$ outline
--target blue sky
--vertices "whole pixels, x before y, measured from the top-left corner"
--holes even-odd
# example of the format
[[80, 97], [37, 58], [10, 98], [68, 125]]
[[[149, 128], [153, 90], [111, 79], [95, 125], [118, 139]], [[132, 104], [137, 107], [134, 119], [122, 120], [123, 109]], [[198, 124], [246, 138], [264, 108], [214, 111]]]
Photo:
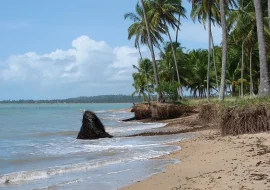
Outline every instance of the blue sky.
[[[97, 95], [102, 94], [131, 94], [133, 90], [131, 85], [132, 81], [131, 73], [133, 72], [132, 64], [136, 64], [138, 57], [138, 53], [133, 47], [133, 42], [127, 40], [127, 29], [131, 22], [123, 18], [124, 13], [133, 11], [137, 0], [119, 0], [115, 1], [103, 0], [96, 1], [90, 0], [79, 0], [75, 1], [53, 0], [40, 1], [32, 0], [11, 0], [1, 2], [0, 11], [0, 37], [1, 41], [0, 62], [0, 99], [47, 99]], [[198, 48], [207, 48], [207, 33], [199, 23], [195, 24], [189, 19], [183, 20], [182, 29], [180, 35], [180, 41], [187, 49]], [[219, 28], [213, 28], [215, 42], [220, 44], [221, 36], [221, 32]], [[191, 5], [184, 1], [184, 5], [188, 12], [188, 18]], [[149, 55], [147, 48], [144, 48], [144, 54], [147, 58]]]

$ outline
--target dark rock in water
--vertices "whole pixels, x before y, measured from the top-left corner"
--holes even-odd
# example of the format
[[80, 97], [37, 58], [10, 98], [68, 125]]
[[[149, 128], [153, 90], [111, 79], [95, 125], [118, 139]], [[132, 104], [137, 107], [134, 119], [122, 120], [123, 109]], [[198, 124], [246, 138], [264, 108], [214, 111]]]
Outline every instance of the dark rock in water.
[[111, 138], [112, 136], [106, 132], [104, 126], [100, 120], [96, 115], [94, 112], [89, 111], [85, 111], [83, 118], [82, 125], [79, 133], [77, 137], [77, 139], [84, 139], [86, 140], [102, 138]]
[[124, 122], [126, 122], [136, 120], [136, 117], [132, 117], [132, 118], [121, 120]]

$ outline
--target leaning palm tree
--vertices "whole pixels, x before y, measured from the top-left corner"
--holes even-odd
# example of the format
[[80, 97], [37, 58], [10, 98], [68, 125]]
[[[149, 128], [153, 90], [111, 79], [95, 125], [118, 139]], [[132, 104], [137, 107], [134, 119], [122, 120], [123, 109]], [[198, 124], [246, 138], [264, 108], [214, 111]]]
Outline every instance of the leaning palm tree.
[[[141, 58], [142, 60], [142, 57], [140, 49], [140, 44], [148, 46], [151, 52], [151, 54], [153, 62], [152, 62], [154, 70], [154, 73], [156, 85], [158, 88], [159, 81], [157, 73], [157, 69], [156, 64], [154, 51], [153, 46], [160, 48], [159, 44], [163, 42], [162, 34], [166, 32], [162, 29], [164, 28], [154, 26], [153, 24], [146, 19], [146, 14], [143, 13], [150, 11], [149, 10], [149, 5], [142, 2], [142, 7], [138, 2], [136, 5], [136, 12], [134, 13], [126, 13], [124, 16], [125, 19], [129, 19], [133, 21], [133, 23], [128, 29], [128, 38], [129, 40], [135, 37], [135, 47], [138, 48]], [[162, 95], [159, 96], [162, 97]]]
[[[150, 49], [152, 58], [152, 62], [154, 70], [154, 74], [156, 86], [158, 89], [159, 85], [159, 81], [157, 71], [157, 67], [156, 63], [154, 50], [152, 41], [151, 37], [149, 24], [147, 15], [144, 3], [144, 0], [140, 0], [141, 2], [144, 18], [147, 31], [148, 39], [148, 45]], [[161, 93], [159, 93], [158, 96], [157, 100], [159, 101], [163, 101], [163, 98]]]
[[194, 21], [195, 21], [197, 18], [199, 22], [203, 24], [204, 28], [206, 24], [206, 20], [208, 23], [208, 40], [209, 38], [208, 47], [208, 61], [207, 80], [207, 98], [209, 101], [210, 91], [209, 81], [210, 79], [210, 72], [211, 52], [211, 42], [212, 44], [211, 37], [211, 23], [215, 24], [215, 22], [220, 22], [220, 16], [218, 4], [216, 0], [189, 0], [189, 2], [192, 2], [192, 7], [191, 16]]
[[267, 59], [266, 49], [264, 33], [263, 13], [262, 12], [261, 0], [254, 0], [254, 4], [256, 15], [257, 29], [258, 41], [259, 47], [260, 67], [260, 81], [259, 92], [259, 96], [263, 97], [265, 96], [269, 96], [270, 94], [270, 87], [268, 70]]
[[[139, 53], [140, 51], [140, 44], [148, 46], [149, 42], [148, 40], [148, 36], [145, 19], [144, 18], [144, 13], [142, 7], [139, 3], [137, 3], [135, 9], [135, 13], [131, 12], [125, 14], [124, 17], [126, 19], [130, 19], [133, 23], [129, 26], [128, 31], [128, 39], [130, 40], [135, 37], [135, 47], [139, 49]], [[165, 34], [166, 31], [163, 30], [163, 28], [155, 26], [150, 22], [149, 24], [149, 28], [151, 39], [152, 42], [155, 47], [160, 48], [160, 44], [164, 43], [163, 42], [163, 39], [162, 34]], [[148, 4], [145, 4], [145, 9], [147, 13], [149, 9], [149, 8]]]
[[[141, 52], [140, 43], [143, 44], [143, 45], [148, 43], [148, 39], [147, 32], [145, 24], [143, 12], [142, 8], [139, 3], [137, 3], [135, 9], [136, 12], [135, 13], [129, 12], [131, 13], [126, 13], [124, 16], [125, 19], [129, 19], [133, 21], [133, 23], [128, 29], [128, 39], [131, 40], [134, 36], [135, 38], [135, 40], [134, 45], [136, 49], [138, 49], [140, 56], [140, 61], [143, 61], [142, 53]], [[157, 28], [151, 27], [151, 37], [153, 41], [154, 46], [159, 47], [159, 41], [163, 42], [163, 39], [160, 33], [161, 33], [161, 28]], [[149, 90], [149, 89], [147, 86], [148, 98], [148, 102], [149, 104], [151, 100], [151, 96]], [[145, 74], [146, 78], [146, 82], [148, 83], [148, 77], [146, 73]]]
[[173, 54], [175, 69], [176, 67], [177, 78], [179, 85], [180, 83], [180, 87], [178, 90], [179, 95], [181, 98], [183, 97], [181, 87], [181, 82], [179, 73], [178, 64], [177, 66], [176, 52], [172, 39], [171, 35], [169, 31], [169, 27], [170, 27], [175, 30], [176, 28], [178, 29], [180, 24], [178, 19], [174, 16], [177, 15], [186, 18], [185, 14], [186, 12], [185, 8], [181, 6], [181, 0], [150, 0], [149, 2], [151, 9], [149, 13], [153, 19], [152, 22], [157, 26], [163, 27], [170, 41]]

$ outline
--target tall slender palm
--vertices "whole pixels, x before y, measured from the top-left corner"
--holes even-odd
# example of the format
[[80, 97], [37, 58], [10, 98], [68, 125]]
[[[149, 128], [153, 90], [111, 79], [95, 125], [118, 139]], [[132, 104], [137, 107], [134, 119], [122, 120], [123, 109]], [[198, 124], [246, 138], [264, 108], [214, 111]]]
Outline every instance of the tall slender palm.
[[205, 28], [206, 22], [208, 22], [208, 40], [209, 38], [208, 45], [208, 61], [207, 80], [207, 99], [209, 99], [210, 95], [210, 88], [209, 84], [210, 76], [210, 72], [211, 52], [211, 42], [212, 44], [211, 37], [211, 23], [220, 22], [220, 15], [217, 1], [215, 0], [189, 0], [189, 2], [192, 2], [192, 7], [191, 16], [194, 21], [195, 21], [197, 18], [199, 22], [202, 23]]
[[246, 2], [248, 1], [246, 0], [244, 4], [244, 0], [239, 0], [239, 8], [231, 12], [227, 20], [229, 30], [231, 30], [230, 36], [233, 42], [233, 43], [240, 44], [241, 42], [242, 49], [241, 68], [241, 97], [245, 96], [244, 95], [244, 67], [245, 49], [245, 37], [247, 36], [250, 29], [249, 27], [250, 25], [249, 18], [248, 14], [249, 14], [248, 10], [250, 2]]
[[219, 93], [219, 87], [218, 76], [216, 64], [216, 61], [215, 48], [213, 37], [212, 33], [211, 33], [212, 47], [213, 58], [214, 66], [216, 81], [216, 85]]
[[270, 94], [270, 87], [268, 70], [267, 59], [266, 49], [264, 33], [263, 13], [262, 12], [261, 0], [254, 0], [254, 5], [256, 14], [257, 28], [258, 41], [259, 47], [260, 67], [260, 81], [259, 92], [259, 96], [263, 97], [265, 96], [269, 96]]
[[[254, 46], [257, 42], [257, 33], [256, 18], [253, 0], [239, 0], [239, 8], [231, 12], [228, 18], [228, 29], [229, 27], [231, 31], [230, 33], [231, 39], [232, 37], [235, 39], [241, 39], [236, 41], [238, 44], [241, 40], [242, 46], [242, 57], [241, 90], [241, 94], [243, 97], [243, 73], [244, 59], [245, 51], [248, 52], [250, 61], [250, 68], [252, 68], [252, 60]], [[253, 94], [253, 87], [252, 74], [250, 76], [250, 92], [252, 96]], [[250, 69], [251, 73], [252, 73], [252, 69]], [[266, 31], [267, 27], [265, 27]]]
[[[173, 28], [173, 29], [177, 28], [178, 30], [180, 24], [178, 19], [174, 16], [176, 15], [180, 15], [178, 16], [186, 18], [185, 14], [186, 10], [185, 9], [181, 4], [181, 0], [150, 0], [149, 3], [150, 3], [151, 11], [149, 11], [150, 14], [153, 19], [153, 23], [159, 26], [163, 27], [166, 32], [167, 36], [168, 36], [170, 41], [174, 59], [174, 62], [176, 70], [178, 83], [181, 84], [178, 66], [177, 63], [176, 55], [176, 51], [169, 30], [169, 26]], [[178, 90], [180, 98], [181, 97], [183, 97], [181, 88]]]
[[269, 28], [270, 26], [270, 0], [268, 0], [268, 18]]
[[225, 86], [226, 80], [225, 82], [226, 76], [226, 72], [227, 54], [227, 28], [226, 24], [225, 9], [225, 5], [224, 0], [219, 0], [220, 6], [221, 23], [222, 29], [222, 64], [221, 79], [220, 92], [219, 99], [223, 101], [225, 96]]
[[[180, 13], [178, 15], [178, 25], [176, 29], [176, 38], [175, 42], [178, 43], [178, 38], [180, 29], [181, 21], [181, 16], [182, 18], [181, 12], [185, 11], [186, 10], [180, 10]], [[181, 9], [182, 7], [182, 0], [178, 0], [179, 4], [179, 8]]]
[[[134, 41], [135, 48], [137, 48], [139, 52], [141, 60], [143, 59], [141, 52], [140, 45], [140, 43], [144, 45], [149, 43], [148, 42], [148, 37], [147, 30], [144, 17], [143, 10], [139, 3], [137, 3], [135, 9], [135, 13], [129, 12], [131, 13], [126, 13], [124, 16], [125, 19], [129, 19], [133, 21], [133, 23], [128, 29], [128, 39], [130, 40], [134, 37], [135, 39], [135, 43]], [[161, 27], [157, 27], [152, 25], [150, 25], [150, 35], [153, 43], [155, 47], [161, 48], [159, 47], [160, 41], [162, 44], [163, 40], [161, 34], [165, 32]], [[150, 104], [150, 93], [147, 87], [148, 95], [148, 101]], [[150, 7], [146, 6], [145, 8], [148, 12], [149, 8]], [[148, 81], [148, 78], [145, 79]]]
[[[151, 53], [153, 67], [154, 69], [154, 76], [157, 89], [159, 85], [159, 81], [157, 71], [157, 67], [156, 63], [154, 50], [153, 46], [153, 42], [151, 34], [151, 32], [147, 15], [146, 10], [147, 10], [144, 3], [144, 0], [140, 0], [142, 9], [142, 12], [144, 20], [145, 26], [147, 33], [147, 40], [146, 40]], [[163, 101], [163, 98], [161, 93], [159, 93], [158, 96], [158, 101]]]

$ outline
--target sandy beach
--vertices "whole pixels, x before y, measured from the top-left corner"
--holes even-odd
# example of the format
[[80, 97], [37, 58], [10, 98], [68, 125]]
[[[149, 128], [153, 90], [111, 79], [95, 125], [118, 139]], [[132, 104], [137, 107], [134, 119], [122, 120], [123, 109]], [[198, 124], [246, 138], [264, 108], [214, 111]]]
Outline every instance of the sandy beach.
[[[139, 181], [132, 185], [122, 188], [122, 190], [136, 190], [141, 189], [148, 190], [171, 190], [190, 189], [194, 190], [207, 189], [238, 189], [258, 189], [262, 190], [270, 189], [270, 133], [253, 134], [237, 136], [221, 136], [218, 129], [207, 129], [201, 128], [202, 130], [192, 133], [199, 135], [198, 137], [180, 142], [174, 144], [181, 147], [181, 150], [167, 156], [162, 157], [161, 159], [177, 159], [182, 162], [166, 167], [166, 171], [155, 175], [143, 181]], [[182, 125], [185, 118], [173, 120], [166, 126], [180, 131], [182, 128], [191, 127]], [[189, 118], [189, 124], [199, 127]]]

